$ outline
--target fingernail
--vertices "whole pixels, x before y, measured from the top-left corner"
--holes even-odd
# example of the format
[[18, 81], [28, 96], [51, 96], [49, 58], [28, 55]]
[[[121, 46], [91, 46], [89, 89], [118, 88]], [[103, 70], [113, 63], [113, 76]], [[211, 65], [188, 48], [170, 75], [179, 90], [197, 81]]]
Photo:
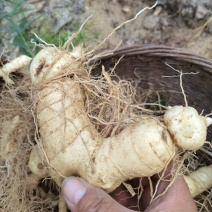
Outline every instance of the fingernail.
[[68, 201], [72, 204], [74, 205], [78, 203], [81, 199], [85, 193], [86, 192], [86, 188], [77, 178], [73, 177], [68, 177], [70, 178], [65, 179], [62, 185], [62, 191], [65, 198]]

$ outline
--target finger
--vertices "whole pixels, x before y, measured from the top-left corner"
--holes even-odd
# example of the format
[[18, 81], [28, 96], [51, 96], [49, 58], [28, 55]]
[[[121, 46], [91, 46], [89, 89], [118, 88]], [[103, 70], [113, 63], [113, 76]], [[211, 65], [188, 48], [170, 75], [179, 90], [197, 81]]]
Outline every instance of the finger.
[[62, 192], [64, 196], [66, 202], [69, 208], [73, 212], [85, 212], [83, 211], [90, 212], [115, 212], [113, 211], [120, 212], [131, 212], [133, 211], [124, 207], [118, 203], [104, 191], [89, 184], [87, 182], [80, 178], [72, 177], [68, 177], [63, 183], [62, 188]]
[[127, 183], [132, 186], [133, 191], [136, 193], [135, 196], [132, 196], [132, 192], [131, 194], [129, 191], [123, 184], [121, 185], [116, 189], [112, 192], [110, 194], [111, 197], [119, 203], [124, 206], [133, 210], [139, 210], [138, 205], [138, 200], [137, 196], [138, 188], [137, 190], [138, 184], [139, 183], [133, 185], [129, 180]]
[[161, 197], [154, 201], [152, 203], [150, 206], [149, 205], [145, 211], [146, 212], [152, 212], [157, 211], [170, 212], [170, 208], [172, 212], [179, 212], [183, 211], [190, 212], [197, 212], [197, 209], [195, 204], [190, 194], [190, 192], [186, 183], [183, 177], [177, 177], [175, 181], [171, 187], [169, 189], [166, 194], [162, 195]]
[[174, 162], [172, 160], [163, 171], [162, 171], [158, 174], [153, 175], [152, 178], [153, 181], [158, 181], [161, 177], [162, 175], [163, 177], [163, 179], [166, 180], [171, 180], [173, 178], [173, 174], [172, 173], [174, 170], [175, 168], [176, 170]]
[[[151, 188], [152, 187], [155, 198], [156, 197], [165, 191], [167, 188], [169, 186], [176, 180], [172, 174], [172, 170], [176, 168], [174, 168], [174, 163], [172, 160], [168, 165], [161, 173], [153, 175], [151, 178], [151, 182], [148, 179], [148, 182], [144, 188], [144, 192], [143, 192], [141, 200], [142, 204], [141, 208], [148, 206], [151, 199], [151, 195], [150, 186]], [[151, 186], [149, 185], [151, 184]]]
[[[123, 184], [111, 193], [110, 194], [112, 197], [114, 199], [122, 205], [133, 210], [135, 210], [139, 211], [139, 210], [147, 207], [151, 198], [150, 193], [150, 188], [149, 179], [146, 177], [142, 177], [144, 178], [135, 178], [126, 182], [130, 185], [131, 185], [135, 193], [135, 196], [132, 196], [132, 195]], [[140, 195], [140, 194], [142, 194], [141, 198]]]

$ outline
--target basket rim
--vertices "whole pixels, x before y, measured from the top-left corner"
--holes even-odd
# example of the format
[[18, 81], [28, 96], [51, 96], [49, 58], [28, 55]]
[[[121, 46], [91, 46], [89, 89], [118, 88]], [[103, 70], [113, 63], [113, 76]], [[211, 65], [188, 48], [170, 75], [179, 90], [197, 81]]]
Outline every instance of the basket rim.
[[146, 45], [137, 45], [118, 48], [118, 49], [113, 51], [112, 54], [100, 57], [97, 59], [103, 61], [111, 58], [125, 56], [123, 57], [138, 56], [150, 57], [153, 56], [160, 58], [166, 57], [169, 58], [175, 59], [179, 61], [182, 61], [187, 62], [201, 66], [203, 66], [208, 72], [212, 73], [212, 59], [207, 58], [194, 53], [188, 51], [184, 49], [162, 45], [144, 44]]

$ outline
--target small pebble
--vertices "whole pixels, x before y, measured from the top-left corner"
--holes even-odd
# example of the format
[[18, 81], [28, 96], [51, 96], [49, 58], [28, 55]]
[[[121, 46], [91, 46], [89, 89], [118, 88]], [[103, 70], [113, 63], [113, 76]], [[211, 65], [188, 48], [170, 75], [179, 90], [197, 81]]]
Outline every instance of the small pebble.
[[159, 17], [154, 15], [149, 15], [151, 16], [147, 16], [144, 21], [144, 27], [147, 29], [153, 29], [157, 26], [159, 21]]
[[130, 7], [127, 5], [125, 5], [122, 9], [123, 12], [128, 13], [130, 12]]

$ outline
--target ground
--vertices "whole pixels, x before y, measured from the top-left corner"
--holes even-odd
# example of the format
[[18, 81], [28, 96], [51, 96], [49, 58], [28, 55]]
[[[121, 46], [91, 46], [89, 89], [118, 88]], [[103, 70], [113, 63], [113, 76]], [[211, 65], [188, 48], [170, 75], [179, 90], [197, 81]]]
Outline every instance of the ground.
[[[192, 52], [199, 54], [206, 57], [212, 58], [212, 3], [210, 0], [203, 0], [199, 1], [195, 0], [190, 1], [186, 0], [159, 0], [154, 9], [144, 11], [136, 20], [125, 25], [115, 32], [109, 41], [102, 48], [107, 48], [114, 49], [122, 40], [121, 47], [126, 46], [149, 44], [158, 44], [171, 46], [185, 48]], [[24, 15], [28, 14], [25, 22], [30, 24], [20, 32], [27, 38], [25, 42], [29, 43], [34, 31], [48, 42], [56, 34], [58, 38], [58, 31], [63, 36], [64, 29], [69, 35], [79, 26], [75, 23], [81, 24], [88, 16], [92, 15], [92, 17], [87, 23], [86, 46], [90, 49], [102, 41], [105, 37], [111, 33], [114, 28], [125, 21], [134, 17], [139, 11], [145, 7], [154, 5], [155, 1], [137, 0], [132, 1], [128, 0], [108, 0], [104, 1], [88, 0], [61, 0], [24, 0], [12, 0], [17, 3], [9, 4], [4, 0], [0, 6], [6, 11], [11, 11], [18, 2], [22, 2], [21, 8], [27, 9]], [[22, 42], [19, 38], [14, 41], [14, 36], [18, 37], [16, 28], [9, 31], [1, 30], [1, 50], [5, 45], [13, 52], [11, 46], [15, 45], [20, 47]], [[18, 15], [14, 15], [11, 19], [16, 21], [17, 25], [21, 27], [21, 20], [18, 20]], [[8, 18], [2, 21], [2, 27], [8, 25]], [[36, 18], [32, 23], [28, 23], [32, 20], [32, 16]]]
[[[148, 10], [143, 13], [134, 21], [126, 25], [118, 31], [110, 42], [110, 46], [115, 47], [121, 40], [123, 41], [122, 45], [126, 46], [146, 44], [160, 44], [175, 47], [183, 47], [188, 49], [193, 52], [200, 54], [207, 57], [212, 57], [212, 38], [211, 33], [212, 25], [211, 21], [204, 29], [202, 28], [209, 18], [208, 14], [212, 12], [212, 2], [200, 1], [193, 1], [186, 3], [190, 1], [159, 1], [158, 5], [152, 10]], [[101, 29], [101, 34], [104, 38], [111, 30], [120, 23], [132, 18], [139, 11], [146, 6], [150, 6], [154, 4], [154, 1], [128, 1], [114, 1], [108, 1], [108, 4], [104, 3], [97, 3], [97, 1], [90, 1], [87, 7], [86, 13], [94, 13], [93, 17], [96, 17], [95, 29]], [[199, 10], [203, 10], [205, 11], [201, 16]]]

